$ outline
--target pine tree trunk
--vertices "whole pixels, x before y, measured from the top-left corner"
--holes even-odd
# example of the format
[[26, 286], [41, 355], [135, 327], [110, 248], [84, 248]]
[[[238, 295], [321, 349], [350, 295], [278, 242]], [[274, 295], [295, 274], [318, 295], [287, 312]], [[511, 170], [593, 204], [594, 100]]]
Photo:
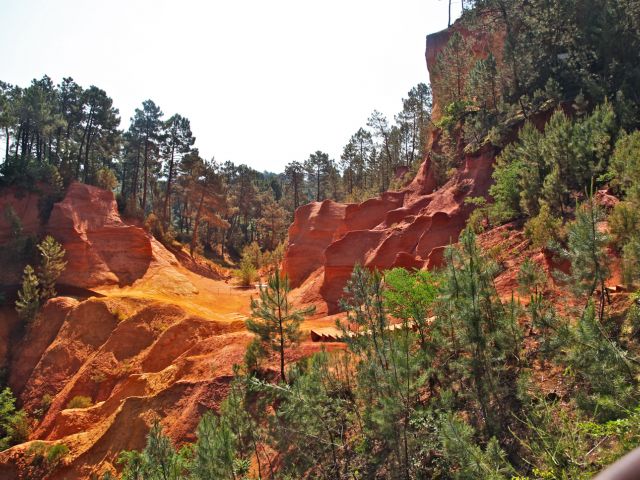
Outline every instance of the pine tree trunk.
[[163, 209], [163, 227], [166, 231], [169, 221], [168, 208], [171, 192], [171, 185], [173, 174], [174, 161], [175, 145], [175, 140], [172, 145], [167, 182], [166, 191]]
[[9, 160], [10, 141], [10, 137], [9, 128], [7, 125], [5, 128], [6, 141], [5, 150], [5, 162], [6, 164]]
[[204, 186], [201, 190], [201, 195], [195, 219], [194, 224], [190, 246], [190, 254], [192, 258], [197, 244], [197, 238], [202, 208], [205, 195], [205, 190]]
[[145, 140], [144, 158], [143, 177], [143, 192], [142, 205], [143, 215], [144, 215], [146, 207], [147, 196], [148, 170], [148, 134]]

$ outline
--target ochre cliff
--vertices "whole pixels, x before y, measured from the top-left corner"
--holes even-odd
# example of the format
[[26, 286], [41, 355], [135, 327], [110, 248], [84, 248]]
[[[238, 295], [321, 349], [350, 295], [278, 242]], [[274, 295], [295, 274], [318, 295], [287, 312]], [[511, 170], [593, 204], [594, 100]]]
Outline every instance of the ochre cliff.
[[[328, 200], [321, 203], [312, 203], [299, 208], [289, 231], [289, 241], [282, 269], [288, 274], [297, 301], [315, 304], [322, 310], [334, 313], [339, 309], [338, 303], [354, 265], [359, 264], [372, 268], [386, 269], [394, 267], [427, 268], [441, 265], [444, 246], [456, 242], [473, 207], [463, 203], [467, 197], [488, 196], [495, 153], [490, 147], [476, 154], [464, 156], [461, 165], [445, 185], [437, 189], [430, 165], [430, 154], [425, 158], [415, 178], [405, 189], [395, 192], [388, 192], [359, 204], [340, 204]], [[486, 55], [496, 37], [469, 32], [456, 24], [453, 28], [428, 36], [426, 54], [434, 96], [434, 116], [439, 115], [438, 96], [439, 91], [438, 78], [433, 67], [439, 51], [445, 46], [450, 35], [457, 30], [468, 39], [474, 56], [479, 58]], [[438, 132], [433, 130], [428, 147], [436, 152], [439, 148]]]

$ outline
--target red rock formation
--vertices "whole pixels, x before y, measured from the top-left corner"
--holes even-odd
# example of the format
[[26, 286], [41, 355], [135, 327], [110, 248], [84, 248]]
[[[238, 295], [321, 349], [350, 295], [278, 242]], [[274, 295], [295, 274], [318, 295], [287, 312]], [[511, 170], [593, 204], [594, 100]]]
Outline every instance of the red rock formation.
[[[140, 279], [153, 277], [157, 285], [167, 288], [179, 288], [185, 291], [193, 290], [186, 279], [174, 270], [179, 263], [174, 254], [170, 252], [141, 227], [124, 222], [118, 213], [117, 206], [113, 193], [85, 184], [73, 183], [68, 189], [63, 200], [55, 205], [45, 225], [40, 222], [38, 205], [40, 197], [37, 193], [21, 192], [15, 189], [8, 189], [0, 193], [0, 212], [10, 205], [21, 220], [24, 233], [38, 237], [49, 234], [62, 244], [66, 252], [67, 266], [58, 283], [71, 287], [88, 288], [131, 285]], [[0, 282], [9, 285], [18, 283], [24, 264], [11, 266], [13, 271], [2, 271]], [[0, 215], [0, 246], [11, 240], [11, 227], [4, 215]], [[190, 263], [187, 268], [214, 279], [218, 273], [188, 258]]]
[[74, 183], [69, 188], [63, 201], [54, 205], [47, 225], [46, 231], [63, 244], [66, 252], [67, 267], [59, 282], [80, 287], [93, 287], [111, 284], [125, 285], [132, 283], [146, 273], [153, 259], [151, 237], [141, 228], [125, 224], [119, 216], [113, 193], [80, 183]]
[[[435, 192], [429, 192], [430, 183], [424, 164], [421, 172], [406, 190], [399, 192], [387, 192], [380, 197], [358, 204], [343, 205], [328, 201], [306, 205], [298, 210], [289, 232], [289, 243], [283, 267], [294, 287], [301, 287], [310, 276], [316, 285], [304, 285], [307, 291], [300, 301], [312, 301], [318, 291], [331, 313], [337, 310], [339, 298], [355, 264], [384, 269], [400, 266], [414, 268], [434, 267], [442, 263], [442, 247], [456, 241], [472, 208], [464, 205], [464, 199], [470, 196], [485, 196], [491, 183], [493, 151], [473, 157], [467, 157], [464, 165], [449, 182]], [[324, 274], [311, 276], [319, 267]]]
[[[31, 413], [44, 407], [44, 414], [31, 435], [30, 440], [64, 444], [71, 450], [60, 466], [46, 478], [55, 479], [85, 479], [108, 470], [113, 472], [117, 455], [123, 450], [144, 448], [147, 432], [156, 419], [161, 421], [164, 432], [178, 444], [195, 440], [196, 427], [203, 413], [217, 408], [226, 395], [229, 382], [233, 376], [233, 365], [242, 362], [246, 346], [253, 336], [244, 329], [244, 320], [220, 314], [208, 318], [192, 314], [169, 302], [122, 296], [93, 298], [79, 302], [71, 298], [59, 297], [48, 302], [36, 322], [29, 329], [23, 341], [13, 349], [8, 367], [11, 374], [9, 383], [24, 408]], [[33, 463], [28, 453], [31, 441], [0, 452], [0, 479], [45, 478], [32, 471]], [[286, 353], [289, 362], [319, 351], [321, 346], [308, 342]], [[93, 404], [86, 408], [67, 408], [69, 401], [77, 396], [88, 396]], [[49, 405], [43, 403], [45, 393], [51, 400]], [[224, 297], [213, 300], [220, 302]]]

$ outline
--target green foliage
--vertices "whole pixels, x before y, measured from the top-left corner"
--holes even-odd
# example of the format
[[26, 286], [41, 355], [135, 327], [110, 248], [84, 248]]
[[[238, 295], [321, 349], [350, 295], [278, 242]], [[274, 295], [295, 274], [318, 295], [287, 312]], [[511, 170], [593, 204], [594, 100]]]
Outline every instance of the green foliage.
[[96, 173], [95, 184], [100, 188], [105, 190], [112, 191], [117, 187], [118, 183], [117, 178], [113, 170], [106, 167], [101, 167]]
[[640, 228], [640, 212], [637, 207], [630, 202], [621, 202], [616, 204], [608, 218], [609, 229], [616, 246], [622, 247], [638, 236], [638, 231]]
[[242, 261], [247, 263], [251, 265], [257, 270], [261, 268], [263, 264], [263, 255], [262, 250], [258, 242], [254, 241], [243, 248], [242, 253]]
[[623, 247], [622, 264], [622, 270], [624, 281], [629, 285], [635, 285], [640, 279], [640, 238], [635, 236]]
[[247, 465], [236, 462], [237, 439], [225, 419], [208, 412], [202, 417], [197, 430], [198, 439], [195, 446], [195, 454], [193, 472], [193, 478], [205, 480], [212, 478], [236, 478], [248, 472]]
[[21, 289], [18, 292], [18, 299], [15, 304], [16, 310], [20, 319], [26, 322], [30, 322], [33, 321], [40, 307], [40, 298], [41, 298], [38, 279], [33, 269], [30, 265], [27, 265], [24, 270]]
[[438, 54], [434, 68], [434, 72], [438, 79], [439, 85], [441, 85], [441, 97], [439, 100], [443, 105], [447, 105], [451, 103], [466, 100], [466, 77], [472, 66], [472, 58], [468, 53], [471, 48], [469, 40], [456, 31], [450, 37], [446, 45]]
[[640, 400], [637, 389], [637, 380], [638, 368], [631, 360], [628, 354], [620, 346], [616, 337], [609, 333], [597, 316], [595, 307], [591, 304], [585, 311], [572, 331], [571, 348], [568, 355], [567, 362], [576, 376], [577, 381], [586, 383], [589, 389], [580, 389], [576, 397], [578, 405], [584, 410], [594, 415], [598, 421], [606, 421], [620, 417]]
[[236, 277], [240, 283], [241, 286], [251, 286], [259, 278], [258, 273], [256, 269], [251, 262], [246, 260], [242, 260], [240, 264], [239, 270], [235, 273]]
[[147, 437], [147, 443], [143, 452], [133, 451], [122, 451], [117, 462], [124, 465], [120, 480], [183, 480], [187, 467], [189, 452], [188, 448], [177, 452], [168, 437], [164, 436], [160, 425], [157, 421], [152, 427]]
[[505, 305], [500, 301], [492, 281], [497, 272], [496, 266], [481, 255], [474, 232], [467, 228], [461, 235], [459, 248], [449, 248], [446, 253], [447, 263], [444, 299], [445, 307], [437, 319], [437, 327], [444, 342], [443, 348], [450, 351], [457, 371], [466, 373], [461, 379], [452, 374], [446, 383], [459, 381], [469, 387], [459, 393], [468, 397], [482, 412], [482, 427], [488, 438], [506, 430], [509, 420], [501, 406], [511, 403], [509, 410], [517, 412], [516, 385], [520, 366], [520, 355], [522, 335], [517, 320], [517, 310], [514, 304]]
[[59, 277], [65, 269], [67, 262], [64, 260], [65, 252], [64, 248], [51, 236], [46, 236], [44, 240], [37, 245], [41, 258], [38, 273], [38, 282], [40, 286], [40, 296], [43, 301], [55, 297], [57, 294], [55, 289], [55, 285]]
[[548, 205], [545, 202], [540, 209], [538, 215], [528, 220], [524, 227], [525, 234], [530, 240], [533, 248], [537, 249], [547, 247], [552, 243], [559, 240], [561, 236], [562, 228], [560, 219], [553, 216]]
[[606, 171], [615, 131], [615, 114], [609, 102], [599, 106], [589, 115], [573, 120], [559, 110], [554, 113], [545, 127], [544, 133], [540, 133], [532, 124], [527, 123], [521, 131], [517, 142], [507, 146], [498, 158], [493, 175], [495, 183], [489, 191], [495, 200], [494, 211], [497, 217], [506, 220], [523, 215], [531, 217], [537, 215], [542, 203], [547, 204], [552, 214], [566, 216], [571, 203], [571, 192], [588, 190], [592, 179], [598, 177]]
[[496, 183], [490, 189], [490, 193], [494, 199], [493, 216], [504, 221], [522, 215], [535, 216], [538, 212], [540, 195], [546, 172], [541, 145], [543, 136], [532, 124], [527, 122], [519, 133], [518, 141], [508, 145], [497, 158], [496, 166], [492, 175]]
[[521, 418], [521, 422], [528, 432], [527, 437], [517, 436], [533, 466], [532, 472], [536, 478], [549, 479], [589, 479], [600, 469], [589, 456], [599, 445], [591, 443], [578, 422], [563, 409], [559, 403], [552, 403], [542, 399], [538, 399], [530, 407], [525, 415]]
[[76, 408], [83, 409], [88, 408], [93, 405], [92, 399], [87, 396], [75, 396], [67, 403], [66, 408], [69, 409]]
[[[348, 427], [350, 426], [349, 399], [345, 396], [348, 391], [343, 380], [336, 372], [339, 367], [325, 351], [303, 360], [290, 371], [291, 385], [276, 390], [266, 385], [261, 385], [261, 390], [275, 396], [282, 403], [272, 423], [274, 446], [280, 451], [289, 452], [283, 459], [282, 474], [285, 479], [287, 474], [292, 478], [341, 478], [343, 467], [339, 459], [344, 456], [344, 451], [349, 448], [348, 441]], [[289, 445], [312, 445], [312, 448], [302, 448], [288, 449]]]
[[568, 227], [568, 246], [564, 254], [571, 264], [570, 285], [576, 295], [582, 295], [590, 298], [598, 287], [600, 291], [600, 306], [599, 317], [602, 321], [606, 295], [605, 281], [609, 278], [609, 265], [607, 247], [609, 243], [609, 235], [598, 226], [605, 218], [603, 210], [591, 196], [587, 202], [579, 207], [576, 212], [576, 220]]
[[419, 335], [421, 348], [426, 350], [428, 346], [429, 330], [429, 324], [428, 319], [437, 295], [438, 289], [434, 275], [427, 271], [410, 272], [401, 268], [395, 268], [385, 273], [384, 278], [386, 288], [383, 294], [385, 307], [390, 315], [406, 322], [410, 322], [411, 327], [416, 329]]
[[41, 441], [37, 441], [31, 444], [26, 454], [31, 457], [31, 464], [36, 467], [43, 477], [48, 473], [52, 472], [62, 461], [69, 452], [69, 448], [64, 444], [49, 444]]
[[613, 183], [621, 189], [634, 204], [640, 204], [640, 131], [637, 130], [629, 134], [623, 132], [615, 145], [615, 149], [611, 159], [610, 172], [613, 177]]
[[47, 463], [53, 467], [57, 466], [62, 460], [69, 452], [69, 448], [64, 444], [55, 444], [47, 450], [46, 459]]
[[509, 474], [513, 473], [513, 468], [507, 460], [506, 455], [494, 436], [490, 439], [484, 450], [476, 443], [473, 437], [473, 428], [464, 421], [450, 414], [443, 417], [440, 422], [440, 438], [445, 456], [455, 467], [452, 473], [452, 478], [470, 480], [480, 478], [494, 480], [505, 480], [511, 478]]
[[0, 451], [4, 450], [15, 444], [21, 443], [27, 440], [29, 433], [29, 422], [26, 413], [22, 410], [18, 410], [15, 405], [16, 400], [11, 390], [7, 387], [0, 391]]
[[[362, 414], [364, 435], [368, 445], [379, 444], [385, 446], [378, 459], [375, 451], [368, 451], [372, 461], [379, 465], [390, 463], [400, 469], [403, 477], [409, 478], [413, 469], [411, 459], [418, 448], [413, 426], [419, 415], [417, 408], [420, 389], [425, 385], [429, 372], [425, 367], [429, 360], [428, 346], [421, 350], [415, 334], [410, 327], [409, 321], [413, 314], [417, 317], [425, 315], [425, 307], [430, 303], [428, 297], [423, 304], [415, 296], [418, 290], [431, 291], [428, 277], [411, 279], [399, 271], [391, 275], [391, 281], [396, 287], [386, 299], [382, 274], [377, 271], [371, 271], [356, 265], [345, 290], [346, 296], [342, 304], [348, 314], [347, 323], [337, 322], [345, 335], [347, 343], [355, 361], [358, 381], [357, 395], [364, 408]], [[399, 328], [391, 328], [384, 302], [401, 315], [403, 322]], [[414, 305], [403, 311], [399, 304], [403, 297]]]
[[259, 300], [251, 299], [251, 318], [246, 321], [247, 330], [254, 333], [263, 345], [265, 350], [278, 354], [280, 358], [280, 373], [282, 381], [286, 381], [285, 370], [285, 350], [299, 341], [300, 335], [299, 327], [305, 316], [309, 315], [316, 311], [314, 307], [298, 310], [292, 310], [288, 298], [288, 294], [290, 290], [287, 277], [283, 277], [277, 267], [274, 274], [270, 276], [266, 287], [260, 287]]

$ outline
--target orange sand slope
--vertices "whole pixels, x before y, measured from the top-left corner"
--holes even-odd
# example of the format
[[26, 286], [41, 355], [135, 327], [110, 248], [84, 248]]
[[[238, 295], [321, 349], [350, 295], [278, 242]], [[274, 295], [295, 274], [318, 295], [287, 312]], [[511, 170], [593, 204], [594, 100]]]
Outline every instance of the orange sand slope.
[[[30, 467], [27, 451], [34, 440], [65, 444], [70, 450], [61, 467], [47, 478], [79, 479], [114, 468], [115, 458], [122, 449], [142, 449], [150, 425], [159, 417], [166, 432], [178, 443], [192, 440], [198, 420], [206, 410], [216, 408], [225, 396], [235, 363], [241, 363], [251, 335], [244, 329], [244, 321], [250, 312], [249, 300], [258, 291], [237, 289], [225, 282], [196, 274], [140, 227], [125, 223], [118, 214], [112, 194], [87, 185], [73, 184], [63, 201], [55, 205], [49, 221], [44, 226], [32, 220], [37, 203], [32, 194], [24, 197], [15, 196], [13, 190], [0, 196], [0, 204], [9, 204], [26, 219], [31, 234], [53, 233], [67, 251], [68, 267], [63, 278], [65, 285], [87, 289], [82, 297], [59, 297], [48, 301], [22, 340], [17, 341], [15, 312], [9, 308], [1, 309], [0, 352], [9, 373], [9, 384], [26, 410], [33, 416], [41, 415], [28, 442], [0, 453], [0, 479], [40, 478], [43, 474]], [[318, 350], [320, 346], [307, 341], [289, 356], [294, 360]], [[70, 400], [79, 396], [90, 397], [92, 405], [86, 408], [67, 408]], [[315, 320], [307, 328], [328, 324], [326, 320]], [[0, 244], [6, 231], [7, 225], [0, 223]], [[16, 281], [8, 275], [8, 283]]]

